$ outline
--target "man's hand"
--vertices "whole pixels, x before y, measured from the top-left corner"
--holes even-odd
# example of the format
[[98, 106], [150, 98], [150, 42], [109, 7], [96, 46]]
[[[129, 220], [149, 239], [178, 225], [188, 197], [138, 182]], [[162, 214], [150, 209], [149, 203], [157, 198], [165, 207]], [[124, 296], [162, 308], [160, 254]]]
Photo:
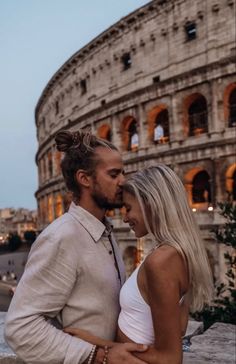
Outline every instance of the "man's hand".
[[[134, 343], [125, 343], [121, 344], [116, 344], [112, 347], [109, 349], [108, 358], [108, 363], [111, 364], [122, 364], [120, 363], [129, 364], [147, 364], [147, 363], [135, 357], [132, 353], [133, 352], [144, 352], [148, 349], [147, 345], [138, 344]], [[99, 350], [96, 357], [95, 364], [101, 364], [103, 360], [104, 356], [104, 351], [103, 349], [99, 349]]]

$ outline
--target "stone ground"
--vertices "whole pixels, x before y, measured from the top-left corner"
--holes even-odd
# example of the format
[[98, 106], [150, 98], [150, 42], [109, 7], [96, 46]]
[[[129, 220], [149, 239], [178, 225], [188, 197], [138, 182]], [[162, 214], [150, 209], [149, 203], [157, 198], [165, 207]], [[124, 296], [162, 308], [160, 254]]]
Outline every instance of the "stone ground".
[[[236, 364], [236, 353], [235, 349], [236, 343], [236, 326], [230, 324], [216, 323], [203, 333], [203, 327], [202, 323], [190, 321], [187, 330], [186, 335], [191, 341], [189, 352], [184, 353], [184, 357], [183, 364]], [[23, 364], [23, 362], [17, 358], [5, 342], [3, 336], [3, 331], [5, 315], [6, 313], [0, 311], [0, 364]]]

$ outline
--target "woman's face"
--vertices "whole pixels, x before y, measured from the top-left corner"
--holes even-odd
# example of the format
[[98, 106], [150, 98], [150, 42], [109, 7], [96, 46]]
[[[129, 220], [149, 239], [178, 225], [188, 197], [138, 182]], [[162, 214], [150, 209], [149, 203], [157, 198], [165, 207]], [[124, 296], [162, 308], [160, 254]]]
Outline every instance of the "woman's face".
[[123, 193], [123, 199], [124, 205], [126, 209], [126, 212], [124, 217], [123, 220], [125, 223], [129, 223], [131, 229], [135, 232], [135, 236], [138, 238], [142, 237], [148, 233], [147, 229], [145, 225], [143, 216], [138, 200], [131, 194], [125, 191]]

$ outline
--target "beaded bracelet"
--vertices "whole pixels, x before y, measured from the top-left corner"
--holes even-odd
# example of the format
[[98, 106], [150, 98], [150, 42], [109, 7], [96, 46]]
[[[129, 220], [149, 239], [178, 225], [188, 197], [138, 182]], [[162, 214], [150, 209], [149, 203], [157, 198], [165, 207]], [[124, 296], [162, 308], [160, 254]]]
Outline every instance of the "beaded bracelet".
[[93, 364], [94, 361], [97, 353], [98, 348], [95, 344], [92, 348], [92, 349], [88, 358], [87, 364]]
[[105, 352], [102, 364], [108, 364], [108, 359], [109, 347], [108, 346], [104, 346], [104, 352]]

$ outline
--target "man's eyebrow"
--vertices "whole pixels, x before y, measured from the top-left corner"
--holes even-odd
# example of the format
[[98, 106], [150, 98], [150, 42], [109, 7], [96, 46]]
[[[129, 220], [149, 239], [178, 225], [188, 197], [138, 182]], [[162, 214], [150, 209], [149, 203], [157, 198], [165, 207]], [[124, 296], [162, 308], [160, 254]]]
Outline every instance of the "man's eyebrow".
[[110, 173], [124, 173], [124, 170], [120, 168], [113, 168], [107, 171]]

